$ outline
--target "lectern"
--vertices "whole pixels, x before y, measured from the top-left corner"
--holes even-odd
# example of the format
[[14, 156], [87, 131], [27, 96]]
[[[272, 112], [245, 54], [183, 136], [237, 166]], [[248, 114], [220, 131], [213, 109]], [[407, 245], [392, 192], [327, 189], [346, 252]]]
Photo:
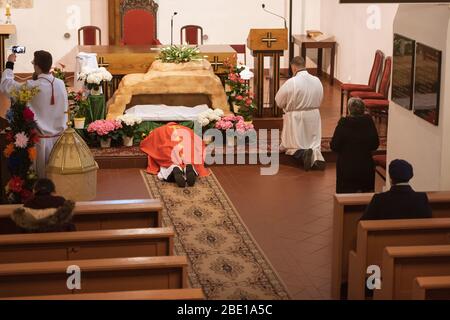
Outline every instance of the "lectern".
[[269, 85], [270, 95], [269, 93], [272, 116], [277, 117], [281, 116], [281, 110], [278, 109], [276, 105], [275, 98], [280, 86], [280, 58], [288, 48], [288, 29], [251, 29], [248, 37], [247, 44], [254, 58], [254, 66], [255, 76], [254, 81], [255, 99], [258, 111], [258, 117], [264, 117], [264, 63], [265, 57], [270, 57], [270, 87]]
[[5, 40], [9, 38], [10, 36], [11, 35], [16, 34], [16, 26], [11, 24], [1, 24], [0, 27], [0, 72], [3, 72], [5, 67], [6, 61], [6, 54], [5, 56], [6, 51], [5, 44]]

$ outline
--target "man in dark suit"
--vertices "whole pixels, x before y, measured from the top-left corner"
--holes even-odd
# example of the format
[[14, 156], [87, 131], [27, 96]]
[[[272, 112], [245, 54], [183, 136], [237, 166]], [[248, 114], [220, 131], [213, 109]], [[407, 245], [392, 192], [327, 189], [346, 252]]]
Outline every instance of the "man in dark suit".
[[390, 191], [375, 195], [366, 210], [361, 220], [377, 220], [400, 219], [412, 219], [431, 218], [432, 214], [427, 195], [426, 193], [415, 192], [409, 184], [409, 182], [413, 177], [413, 167], [407, 162], [403, 160], [394, 160], [389, 167], [389, 172], [392, 186]]

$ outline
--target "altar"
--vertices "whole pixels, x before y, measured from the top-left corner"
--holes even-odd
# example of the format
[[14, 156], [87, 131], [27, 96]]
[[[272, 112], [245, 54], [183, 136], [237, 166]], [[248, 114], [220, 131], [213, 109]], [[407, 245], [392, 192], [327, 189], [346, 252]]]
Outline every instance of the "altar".
[[[92, 53], [97, 55], [99, 67], [105, 67], [113, 76], [113, 80], [109, 85], [104, 88], [104, 92], [107, 99], [111, 97], [117, 89], [120, 82], [125, 75], [137, 73], [146, 73], [150, 68], [152, 64], [157, 58], [161, 50], [164, 46], [144, 46], [130, 45], [126, 46], [114, 45], [108, 46], [78, 46], [76, 49], [77, 56], [80, 53]], [[237, 52], [231, 46], [225, 45], [203, 45], [198, 47], [201, 52], [201, 56], [210, 63], [215, 74], [220, 76], [228, 74], [228, 70], [225, 66], [225, 61], [228, 60], [233, 64], [237, 62]]]

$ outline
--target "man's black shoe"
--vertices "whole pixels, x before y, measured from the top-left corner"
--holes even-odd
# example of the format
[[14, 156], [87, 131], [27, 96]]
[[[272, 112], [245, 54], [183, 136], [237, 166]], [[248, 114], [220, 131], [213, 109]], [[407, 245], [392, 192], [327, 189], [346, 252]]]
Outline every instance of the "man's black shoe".
[[186, 180], [189, 187], [191, 187], [195, 185], [197, 179], [197, 175], [192, 165], [187, 165], [186, 168]]
[[183, 172], [179, 167], [175, 167], [172, 173], [176, 183], [178, 187], [183, 188], [187, 187], [186, 186], [186, 180], [184, 176]]
[[326, 162], [324, 161], [316, 161], [313, 166], [313, 168], [314, 170], [323, 171], [326, 169]]
[[303, 157], [303, 164], [305, 171], [309, 171], [312, 169], [313, 163], [313, 150], [311, 149], [307, 149], [309, 150], [305, 150]]

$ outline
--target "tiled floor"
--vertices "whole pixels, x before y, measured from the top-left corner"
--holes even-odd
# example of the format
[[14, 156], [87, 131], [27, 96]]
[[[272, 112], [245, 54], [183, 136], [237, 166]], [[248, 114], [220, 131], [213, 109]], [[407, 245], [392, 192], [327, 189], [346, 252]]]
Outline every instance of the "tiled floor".
[[[277, 176], [261, 176], [259, 166], [223, 166], [212, 168], [214, 172], [243, 219], [249, 230], [287, 286], [294, 299], [330, 299], [331, 233], [333, 196], [335, 185], [335, 167], [331, 164], [325, 172], [305, 172], [299, 168], [282, 165]], [[140, 173], [139, 169], [107, 169], [99, 171], [97, 200], [122, 199], [137, 199], [148, 198], [148, 194]]]
[[[333, 198], [335, 191], [335, 164], [329, 164], [325, 172], [305, 172], [297, 167], [282, 165], [278, 174], [274, 176], [260, 176], [259, 166], [217, 166], [212, 169], [237, 209], [248, 228], [274, 267], [286, 284], [294, 299], [330, 299], [332, 222]], [[147, 198], [148, 194], [138, 169], [124, 169], [120, 170], [100, 170], [98, 178], [98, 199], [122, 199]], [[331, 87], [328, 82], [324, 82], [325, 97], [321, 110], [324, 137], [332, 136], [336, 124], [340, 117], [340, 92], [338, 86]], [[381, 126], [380, 134], [385, 134], [385, 126]]]

